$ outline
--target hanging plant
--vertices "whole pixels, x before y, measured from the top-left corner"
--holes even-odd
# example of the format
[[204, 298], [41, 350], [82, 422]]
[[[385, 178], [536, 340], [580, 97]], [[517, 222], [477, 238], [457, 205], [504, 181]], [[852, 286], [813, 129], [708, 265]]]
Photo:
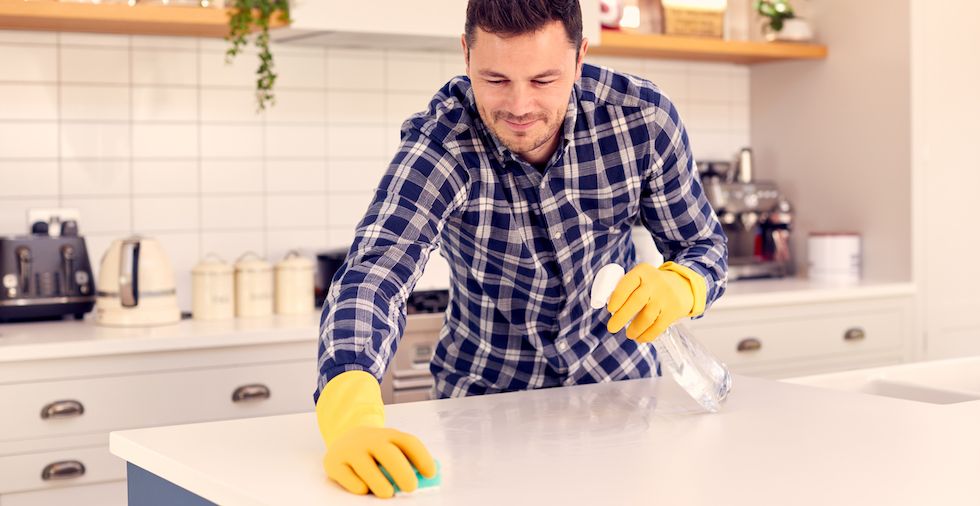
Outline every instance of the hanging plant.
[[276, 104], [273, 89], [277, 75], [274, 71], [274, 63], [272, 54], [269, 48], [269, 30], [272, 17], [278, 13], [279, 19], [284, 23], [289, 23], [289, 0], [233, 0], [231, 7], [233, 11], [230, 17], [230, 31], [226, 39], [233, 45], [226, 51], [226, 62], [230, 63], [243, 49], [247, 44], [249, 36], [256, 31], [254, 43], [259, 50], [259, 66], [257, 70], [256, 91], [257, 107], [259, 111], [264, 110], [267, 106]]

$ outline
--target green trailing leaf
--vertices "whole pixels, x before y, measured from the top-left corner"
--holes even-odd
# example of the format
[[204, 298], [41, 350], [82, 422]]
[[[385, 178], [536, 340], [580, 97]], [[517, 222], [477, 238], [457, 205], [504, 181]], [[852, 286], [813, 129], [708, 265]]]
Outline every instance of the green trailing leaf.
[[761, 15], [768, 18], [768, 23], [771, 29], [778, 32], [784, 27], [784, 20], [794, 18], [795, 14], [792, 7], [787, 0], [756, 0], [754, 4], [755, 10]]
[[244, 48], [248, 43], [248, 39], [255, 31], [254, 44], [259, 50], [259, 64], [256, 74], [256, 90], [257, 110], [262, 111], [269, 105], [275, 105], [275, 98], [272, 91], [277, 75], [274, 70], [274, 59], [269, 47], [270, 38], [269, 31], [273, 15], [278, 15], [282, 21], [289, 23], [289, 0], [234, 0], [232, 7], [234, 9], [229, 21], [230, 27], [229, 35], [225, 38], [232, 44], [226, 52], [226, 61], [230, 63]]

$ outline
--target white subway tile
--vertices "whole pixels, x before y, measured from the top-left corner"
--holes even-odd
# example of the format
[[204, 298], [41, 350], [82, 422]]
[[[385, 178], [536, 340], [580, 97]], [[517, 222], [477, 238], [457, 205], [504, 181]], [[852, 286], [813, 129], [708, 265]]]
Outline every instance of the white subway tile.
[[382, 53], [378, 51], [359, 51], [332, 49], [327, 50], [327, 86], [332, 89], [364, 91], [369, 90], [383, 90], [385, 85], [385, 63]]
[[269, 159], [266, 163], [266, 191], [270, 193], [283, 192], [325, 192], [327, 188], [327, 162], [323, 160], [285, 160]]
[[730, 125], [730, 106], [726, 103], [692, 103], [687, 110], [686, 122], [689, 127], [700, 130], [727, 130]]
[[119, 83], [123, 84], [130, 83], [129, 50], [124, 48], [94, 47], [68, 47], [62, 46], [60, 60], [61, 81], [65, 83]]
[[642, 78], [646, 78], [648, 71], [642, 59], [635, 58], [602, 56], [599, 60], [599, 65], [612, 69], [617, 72], [637, 76]]
[[326, 157], [326, 127], [318, 125], [280, 125], [268, 124], [265, 130], [265, 154], [269, 157]]
[[63, 47], [86, 46], [121, 48], [125, 48], [129, 46], [129, 35], [106, 34], [86, 33], [59, 32], [59, 41]]
[[198, 127], [197, 123], [175, 124], [134, 123], [132, 127], [133, 131], [133, 156], [137, 158], [145, 157], [150, 158], [183, 158], [196, 157], [198, 153]]
[[58, 207], [58, 198], [14, 198], [6, 197], [0, 199], [0, 235], [22, 235], [30, 232], [27, 215], [29, 209], [36, 208], [47, 208]]
[[201, 167], [201, 190], [205, 195], [235, 193], [261, 193], [264, 188], [264, 172], [261, 160], [236, 160], [232, 161], [218, 160], [203, 160]]
[[235, 231], [214, 231], [201, 234], [201, 247], [202, 257], [213, 252], [228, 262], [233, 263], [244, 254], [250, 251], [264, 257], [265, 253], [265, 232], [261, 227], [247, 230]]
[[133, 197], [133, 230], [138, 233], [165, 231], [186, 231], [197, 230], [200, 222], [198, 206], [199, 202], [198, 197]]
[[197, 95], [197, 90], [193, 88], [155, 87], [134, 86], [132, 90], [133, 96], [133, 120], [138, 121], [196, 121], [198, 112]]
[[686, 99], [688, 95], [688, 74], [681, 72], [659, 72], [650, 76], [650, 80], [659, 87], [664, 94], [673, 102]]
[[58, 120], [58, 112], [57, 87], [53, 84], [0, 84], [0, 119]]
[[61, 111], [62, 119], [69, 120], [128, 120], [130, 116], [130, 97], [131, 91], [129, 87], [117, 86], [75, 85], [63, 84], [61, 88]]
[[315, 256], [318, 252], [329, 248], [328, 233], [325, 228], [307, 228], [303, 229], [277, 230], [270, 229], [267, 234], [268, 238], [268, 259], [274, 263], [284, 258], [289, 251], [296, 251], [310, 260], [315, 261]]
[[276, 104], [267, 110], [267, 118], [269, 122], [326, 122], [326, 91], [305, 91], [284, 89], [275, 92]]
[[747, 105], [750, 100], [750, 79], [748, 75], [739, 73], [734, 75], [731, 77], [730, 100], [734, 103]]
[[56, 82], [58, 78], [58, 63], [57, 50], [56, 46], [38, 45], [10, 45], [0, 44], [0, 67], [0, 81], [27, 82]]
[[443, 73], [442, 63], [438, 55], [428, 56], [423, 53], [410, 54], [396, 53], [390, 53], [386, 59], [386, 89], [390, 91], [418, 91], [427, 92], [431, 95], [443, 86], [453, 76]]
[[331, 123], [384, 123], [386, 119], [385, 109], [386, 105], [386, 95], [381, 92], [366, 92], [328, 91], [327, 96], [327, 113], [326, 120]]
[[80, 224], [81, 229], [80, 233], [85, 239], [87, 253], [92, 268], [95, 272], [96, 276], [101, 268], [101, 261], [104, 255], [114, 240], [122, 238], [124, 234], [114, 232], [104, 233], [90, 233], [86, 230], [84, 222]]
[[390, 161], [382, 158], [370, 160], [328, 160], [328, 189], [331, 194], [340, 193], [352, 193], [371, 194], [378, 186], [382, 177], [388, 168]]
[[642, 62], [645, 67], [647, 75], [655, 76], [661, 73], [686, 73], [689, 69], [689, 62], [677, 60], [665, 60], [647, 59]]
[[366, 193], [362, 194], [331, 194], [328, 200], [328, 225], [333, 228], [344, 227], [354, 227], [364, 216], [373, 197], [372, 193]]
[[62, 198], [61, 207], [76, 208], [79, 212], [79, 226], [82, 234], [93, 233], [104, 233], [127, 234], [131, 231], [131, 199], [127, 197], [82, 197]]
[[197, 85], [198, 81], [197, 71], [198, 67], [198, 57], [196, 52], [146, 49], [133, 49], [133, 84], [160, 85]]
[[379, 156], [390, 161], [401, 144], [401, 124], [390, 124], [382, 128], [383, 132], [381, 136], [382, 144], [382, 152]]
[[275, 55], [282, 54], [294, 55], [312, 58], [317, 58], [322, 61], [326, 56], [326, 47], [307, 45], [301, 45], [293, 43], [289, 43], [272, 41], [270, 45], [271, 52]]
[[198, 232], [156, 232], [151, 236], [159, 241], [169, 259], [174, 272], [177, 293], [178, 305], [182, 311], [190, 311], [192, 303], [192, 284], [191, 271], [199, 260], [200, 238]]
[[750, 127], [750, 107], [746, 104], [736, 104], [731, 106], [732, 110], [731, 115], [730, 128], [733, 130], [749, 131]]
[[691, 148], [696, 160], [728, 160], [734, 158], [737, 148], [732, 143], [731, 136], [728, 132], [717, 131], [689, 130], [689, 137]]
[[[228, 86], [254, 90], [256, 81], [256, 70], [259, 64], [257, 55], [253, 50], [237, 56], [228, 64], [224, 53], [215, 51], [201, 51], [199, 65], [200, 79], [202, 86]], [[202, 38], [202, 46], [207, 42]]]
[[325, 227], [327, 223], [327, 198], [325, 194], [319, 195], [268, 195], [267, 202], [266, 227], [270, 229], [287, 228], [298, 228]]
[[38, 31], [14, 30], [0, 30], [0, 43], [23, 44], [37, 44], [56, 45], [58, 41], [58, 32]]
[[166, 36], [135, 35], [131, 37], [131, 44], [134, 49], [153, 49], [176, 50], [186, 50], [193, 51], [197, 50], [200, 39], [192, 37]]
[[145, 161], [137, 160], [133, 162], [133, 195], [173, 195], [198, 193], [199, 188], [199, 178], [198, 161], [191, 160]]
[[398, 92], [390, 92], [385, 95], [386, 107], [386, 119], [388, 123], [395, 123], [400, 124], [413, 114], [426, 110], [433, 97], [433, 93], [415, 92], [408, 93]]
[[292, 54], [274, 54], [274, 71], [277, 75], [275, 86], [275, 92], [292, 88], [316, 88], [321, 89], [326, 86], [324, 58], [315, 56], [311, 57]]
[[374, 158], [386, 156], [385, 149], [385, 127], [377, 126], [345, 125], [336, 125], [328, 127], [327, 138], [328, 157], [349, 157]]
[[352, 245], [355, 234], [355, 230], [353, 226], [342, 226], [338, 227], [330, 227], [327, 231], [327, 245], [325, 249], [331, 249], [329, 250], [340, 249], [349, 250], [350, 246]]
[[76, 160], [67, 159], [62, 161], [61, 168], [61, 191], [63, 196], [128, 196], [131, 189], [130, 165], [128, 160], [100, 160], [96, 159]]
[[423, 272], [415, 286], [415, 290], [427, 290], [448, 289], [450, 281], [450, 267], [447, 261], [441, 256], [440, 251], [437, 249], [430, 253], [427, 263], [423, 268]]
[[58, 126], [56, 122], [27, 123], [15, 122], [0, 122], [0, 158], [56, 158], [58, 154]]
[[201, 93], [201, 120], [207, 122], [246, 122], [257, 123], [263, 120], [264, 113], [257, 110], [254, 91], [247, 89], [215, 88], [202, 88]]
[[48, 196], [57, 197], [59, 190], [59, 179], [58, 162], [53, 160], [47, 161], [25, 161], [5, 160], [0, 162], [0, 197], [6, 198], [13, 197], [19, 198]]
[[259, 195], [253, 196], [220, 196], [204, 195], [201, 199], [201, 226], [203, 230], [262, 229], [266, 227], [264, 215], [265, 210], [264, 197]]
[[64, 158], [126, 158], [130, 156], [130, 128], [128, 124], [115, 123], [74, 122], [62, 124], [61, 129], [61, 153]]
[[442, 69], [443, 75], [453, 77], [466, 75], [467, 71], [465, 62], [465, 58], [461, 50], [457, 52], [447, 53], [443, 53], [442, 58]]
[[728, 101], [731, 94], [731, 78], [728, 73], [720, 72], [691, 72], [689, 75], [689, 91], [688, 98], [692, 101], [719, 102], [724, 102]]
[[263, 156], [263, 127], [259, 125], [207, 125], [201, 125], [201, 153], [204, 158], [259, 158]]

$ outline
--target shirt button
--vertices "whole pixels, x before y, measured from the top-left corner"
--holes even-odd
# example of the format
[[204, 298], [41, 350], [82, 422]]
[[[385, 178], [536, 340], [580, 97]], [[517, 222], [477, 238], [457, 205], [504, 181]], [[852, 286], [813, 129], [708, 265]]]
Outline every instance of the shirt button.
[[567, 342], [563, 341], [562, 341], [558, 343], [557, 347], [560, 352], [564, 352], [568, 350], [568, 346]]
[[553, 236], [551, 237], [556, 240], [561, 239], [562, 235], [561, 231], [559, 230], [557, 230], [553, 232]]

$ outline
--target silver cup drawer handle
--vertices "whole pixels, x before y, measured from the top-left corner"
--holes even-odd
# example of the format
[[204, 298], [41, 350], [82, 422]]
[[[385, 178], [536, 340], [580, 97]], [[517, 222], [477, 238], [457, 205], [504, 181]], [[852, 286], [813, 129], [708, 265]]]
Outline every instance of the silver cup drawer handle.
[[41, 419], [64, 418], [79, 416], [84, 413], [84, 407], [79, 401], [73, 400], [60, 400], [48, 404], [41, 409]]
[[83, 476], [86, 470], [82, 462], [75, 460], [68, 460], [51, 463], [44, 467], [42, 471], [42, 480], [46, 481], [71, 479]]
[[757, 338], [753, 337], [749, 337], [741, 340], [738, 344], [737, 349], [738, 352], [752, 352], [757, 351], [761, 349], [762, 345], [761, 341]]
[[268, 399], [271, 395], [270, 389], [266, 386], [261, 384], [251, 384], [242, 386], [235, 389], [232, 395], [232, 402], [247, 402]]
[[846, 330], [843, 337], [847, 341], [857, 341], [862, 340], [866, 337], [866, 333], [864, 329], [860, 327], [853, 327]]

